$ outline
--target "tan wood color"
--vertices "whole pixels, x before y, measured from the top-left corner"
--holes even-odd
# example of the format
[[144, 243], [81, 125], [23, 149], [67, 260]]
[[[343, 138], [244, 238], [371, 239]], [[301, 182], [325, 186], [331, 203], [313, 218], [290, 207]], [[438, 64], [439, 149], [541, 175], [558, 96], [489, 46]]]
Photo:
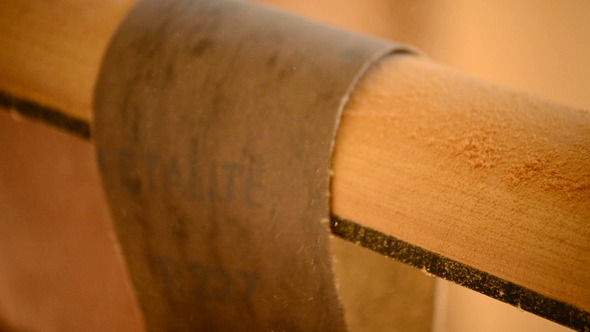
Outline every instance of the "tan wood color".
[[590, 306], [590, 176], [590, 113], [565, 107], [483, 82], [422, 59], [391, 58], [383, 62], [361, 81], [344, 113], [338, 137], [334, 161], [333, 196], [333, 212], [338, 215], [526, 287], [545, 295], [588, 310]]
[[[588, 282], [590, 255], [590, 145], [590, 120], [587, 112], [566, 108], [484, 83], [421, 60], [387, 60], [362, 81], [345, 113], [337, 141], [334, 164], [333, 207], [336, 214], [407, 241], [586, 310], [590, 310], [590, 288]], [[0, 5], [0, 43], [5, 46], [0, 49], [0, 90], [61, 110], [80, 119], [91, 120], [91, 97], [100, 60], [112, 32], [133, 1], [92, 1], [83, 3], [72, 0], [48, 3], [45, 8], [28, 2], [3, 1]]]
[[42, 2], [38, 1], [15, 1], [0, 1], [0, 43], [4, 46], [0, 47], [0, 90], [61, 110], [74, 117], [84, 120], [90, 120], [92, 116], [91, 104], [94, 86], [103, 54], [110, 38], [122, 18], [135, 2], [134, 0], [117, 0], [111, 1], [89, 0], [83, 1], [71, 0]]

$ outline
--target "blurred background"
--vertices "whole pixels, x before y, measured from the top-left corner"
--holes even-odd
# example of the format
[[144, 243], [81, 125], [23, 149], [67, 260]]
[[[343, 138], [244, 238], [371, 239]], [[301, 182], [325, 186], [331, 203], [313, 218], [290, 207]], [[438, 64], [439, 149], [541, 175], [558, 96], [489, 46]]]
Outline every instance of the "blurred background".
[[[93, 187], [98, 183], [92, 148], [86, 143], [62, 133], [50, 132], [40, 124], [14, 123], [16, 115], [0, 111], [0, 330], [47, 331], [127, 331], [139, 329], [138, 315], [112, 235], [112, 230], [101, 191]], [[510, 0], [482, 1], [460, 0], [437, 1], [431, 0], [259, 0], [298, 14], [345, 28], [415, 46], [434, 60], [481, 78], [583, 109], [590, 109], [590, 0]], [[433, 315], [432, 332], [489, 331], [566, 331], [563, 327], [453, 284], [436, 280]], [[90, 12], [99, 1], [86, 1]], [[10, 52], [10, 45], [2, 45], [4, 55]], [[67, 209], [68, 218], [62, 217]]]

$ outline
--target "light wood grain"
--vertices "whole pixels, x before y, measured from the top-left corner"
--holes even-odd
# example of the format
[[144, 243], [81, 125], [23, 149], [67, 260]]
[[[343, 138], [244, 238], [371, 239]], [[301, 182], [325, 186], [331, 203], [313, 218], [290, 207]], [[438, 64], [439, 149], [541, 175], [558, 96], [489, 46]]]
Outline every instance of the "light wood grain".
[[[12, 0], [0, 4], [1, 10], [8, 15], [0, 17], [0, 25], [9, 27], [6, 34], [0, 34], [0, 40], [15, 46], [11, 51], [1, 48], [0, 57], [8, 60], [0, 62], [0, 90], [21, 98], [53, 108], [85, 121], [92, 121], [91, 104], [92, 92], [102, 56], [111, 34], [118, 22], [110, 18], [121, 18], [124, 12], [134, 1], [75, 2], [67, 1], [28, 3]], [[90, 269], [118, 248], [111, 241], [97, 249], [93, 247], [95, 255], [87, 251], [96, 242], [113, 239], [112, 225], [107, 222], [108, 231], [85, 234], [94, 230], [88, 223], [96, 221], [91, 218], [82, 222], [49, 214], [47, 220], [62, 226], [44, 238], [44, 243], [59, 243], [41, 252], [33, 249], [26, 252], [29, 261], [45, 260], [48, 256], [70, 261], [75, 259], [64, 253], [73, 245], [84, 252], [74, 257], [84, 259], [71, 268], [50, 266], [36, 263], [37, 271], [29, 276], [14, 259], [2, 261], [0, 277], [8, 288], [43, 285], [48, 291], [38, 294], [8, 293], [0, 297], [0, 319], [6, 319], [10, 326], [34, 330], [80, 330], [80, 326], [89, 331], [106, 329], [116, 331], [142, 330], [142, 323], [137, 304], [133, 295], [112, 286], [100, 296], [87, 296], [100, 289], [101, 282], [128, 281], [127, 272], [111, 269], [98, 271], [90, 278], [74, 273], [80, 270]], [[352, 331], [370, 331], [386, 327], [408, 331], [428, 331], [431, 325], [434, 279], [400, 263], [358, 247], [337, 238], [332, 238], [339, 292]], [[44, 125], [23, 118], [13, 110], [11, 115], [1, 114], [6, 120], [0, 127], [12, 129], [28, 126], [39, 127], [38, 133], [30, 137], [15, 137], [4, 142], [12, 147], [12, 139], [20, 140], [42, 139], [46, 153], [35, 161], [39, 162], [37, 173], [50, 174], [55, 169], [41, 167], [46, 163], [51, 163], [51, 153], [67, 147], [67, 143], [54, 141], [50, 135], [69, 136]], [[43, 198], [43, 204], [20, 197], [16, 200], [23, 205], [31, 204], [30, 209], [33, 213], [43, 214], [46, 204], [57, 206], [82, 203], [100, 211], [106, 211], [104, 198], [96, 199], [74, 189], [81, 183], [78, 178], [51, 177], [47, 180], [64, 181], [62, 187], [79, 196], [76, 200], [65, 201], [60, 193]], [[35, 234], [20, 235], [40, 218], [30, 220], [19, 216], [7, 221], [13, 241], [8, 243], [6, 253], [19, 252], [22, 257], [21, 246], [29, 247], [32, 238], [44, 232], [41, 226]], [[77, 169], [79, 160], [60, 162], [70, 156], [70, 150], [60, 154], [59, 169], [71, 167], [93, 180], [83, 186], [89, 190], [100, 189], [95, 170]], [[13, 190], [33, 191], [16, 177], [7, 173], [14, 182], [0, 189], [0, 196]], [[69, 137], [86, 148], [84, 162], [95, 162], [92, 146], [73, 137]], [[33, 160], [18, 156], [8, 166], [29, 163]], [[88, 301], [96, 301], [99, 310], [83, 310]], [[42, 185], [36, 187], [37, 191], [53, 191], [52, 186]], [[54, 293], [61, 289], [70, 289], [67, 297]], [[109, 263], [120, 268], [118, 257], [113, 256]], [[14, 172], [15, 168], [5, 169], [7, 165], [0, 164], [0, 174], [6, 171]], [[77, 230], [77, 237], [70, 241], [68, 230]], [[63, 21], [71, 21], [73, 17], [79, 17], [79, 21], [62, 24]], [[35, 311], [39, 307], [49, 309], [40, 314]], [[30, 51], [42, 47], [44, 54]], [[5, 130], [6, 137], [11, 137], [13, 131]], [[371, 281], [371, 287], [362, 286], [367, 280]], [[115, 301], [121, 299], [126, 300], [125, 306]], [[10, 210], [22, 211], [19, 205]], [[66, 44], [70, 50], [59, 49]], [[81, 305], [72, 307], [72, 301]], [[106, 305], [110, 312], [101, 309]], [[92, 25], [100, 25], [96, 31]], [[102, 315], [102, 321], [94, 319]], [[13, 148], [22, 148], [21, 143]], [[101, 18], [109, 18], [99, 23]]]
[[[590, 311], [588, 275], [590, 234], [589, 159], [590, 126], [587, 113], [538, 100], [527, 95], [499, 88], [453, 72], [423, 60], [388, 60], [364, 79], [346, 110], [336, 144], [333, 187], [333, 209], [337, 214], [557, 299]], [[104, 49], [117, 24], [134, 1], [79, 1], [48, 2], [43, 6], [24, 1], [5, 1], [0, 4], [0, 44], [0, 90], [62, 110], [73, 117], [91, 121], [92, 93]]]
[[590, 113], [565, 107], [483, 82], [422, 59], [392, 57], [382, 63], [362, 80], [345, 111], [337, 140], [332, 191], [334, 213], [400, 239], [586, 310], [590, 309], [590, 174]]
[[23, 97], [44, 105], [61, 110], [76, 118], [90, 120], [92, 116], [91, 106], [93, 90], [103, 54], [111, 36], [125, 14], [136, 0], [115, 0], [111, 1], [91, 0], [30, 1], [22, 0], [0, 1], [0, 85], [0, 89], [16, 96]]

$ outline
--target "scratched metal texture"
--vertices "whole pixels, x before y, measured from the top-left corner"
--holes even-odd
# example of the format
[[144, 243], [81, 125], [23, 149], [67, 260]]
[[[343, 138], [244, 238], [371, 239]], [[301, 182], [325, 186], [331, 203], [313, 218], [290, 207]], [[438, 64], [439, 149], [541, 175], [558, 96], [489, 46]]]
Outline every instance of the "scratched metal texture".
[[103, 179], [117, 230], [148, 329], [160, 331], [340, 331], [346, 328], [334, 281], [329, 250], [329, 168], [335, 130], [349, 91], [368, 66], [386, 54], [407, 52], [397, 45], [327, 27], [248, 2], [228, 0], [192, 1], [149, 1], [142, 1], [121, 24], [105, 56], [95, 95], [95, 136]]

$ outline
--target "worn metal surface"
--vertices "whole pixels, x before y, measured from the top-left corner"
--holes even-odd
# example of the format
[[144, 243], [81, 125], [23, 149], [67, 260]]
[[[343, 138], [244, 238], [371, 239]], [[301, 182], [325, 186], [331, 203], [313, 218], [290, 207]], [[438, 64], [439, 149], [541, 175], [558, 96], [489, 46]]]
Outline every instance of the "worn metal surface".
[[181, 331], [206, 330], [345, 330], [345, 325], [334, 282], [328, 245], [329, 227], [328, 185], [331, 152], [335, 130], [349, 91], [365, 69], [384, 54], [406, 51], [392, 44], [319, 25], [250, 3], [229, 0], [180, 1], [143, 1], [135, 8], [120, 27], [106, 55], [97, 87], [95, 99], [95, 135], [105, 185], [119, 236], [149, 330]]

